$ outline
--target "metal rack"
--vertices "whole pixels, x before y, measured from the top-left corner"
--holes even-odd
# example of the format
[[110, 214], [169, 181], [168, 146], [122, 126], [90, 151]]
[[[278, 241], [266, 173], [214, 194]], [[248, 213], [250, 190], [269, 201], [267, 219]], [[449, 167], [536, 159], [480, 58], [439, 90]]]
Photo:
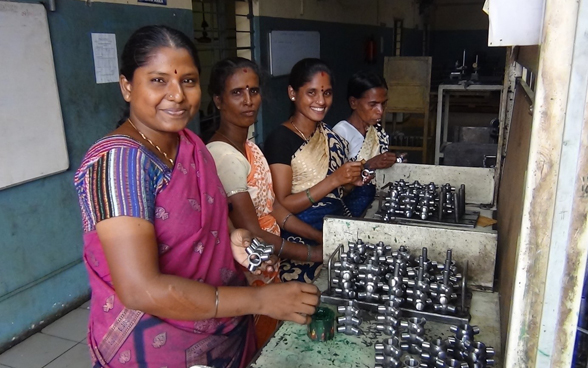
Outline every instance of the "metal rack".
[[[420, 310], [411, 307], [405, 304], [400, 304], [398, 308], [400, 310], [403, 317], [410, 317], [425, 318], [429, 321], [456, 325], [466, 323], [470, 320], [469, 307], [469, 302], [466, 278], [467, 270], [467, 261], [463, 271], [462, 278], [459, 285], [459, 305], [456, 309], [456, 314], [444, 314], [430, 310]], [[330, 256], [327, 263], [328, 277], [328, 283], [327, 290], [321, 294], [321, 301], [327, 303], [335, 305], [346, 305], [350, 299], [337, 294], [333, 288], [334, 272], [334, 268], [335, 262], [341, 262], [341, 256], [345, 246], [341, 243]], [[384, 297], [382, 300], [375, 301], [369, 300], [355, 300], [358, 306], [363, 309], [374, 312], [378, 312], [378, 307], [384, 305], [389, 298]]]

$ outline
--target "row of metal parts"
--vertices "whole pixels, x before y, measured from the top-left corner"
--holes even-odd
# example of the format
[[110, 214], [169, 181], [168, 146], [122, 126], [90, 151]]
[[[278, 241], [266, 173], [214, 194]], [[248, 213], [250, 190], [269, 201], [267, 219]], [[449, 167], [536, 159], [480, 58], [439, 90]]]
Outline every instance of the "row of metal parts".
[[[484, 368], [494, 365], [495, 350], [479, 341], [474, 341], [474, 335], [479, 334], [480, 328], [467, 324], [449, 326], [454, 335], [445, 339], [437, 338], [430, 341], [424, 340], [426, 319], [414, 317], [404, 320], [400, 320], [400, 310], [390, 305], [378, 306], [377, 324], [376, 329], [391, 337], [374, 345], [376, 368], [418, 367], [423, 368], [441, 368], [450, 367], [473, 368]], [[362, 321], [359, 316], [360, 310], [355, 301], [348, 301], [346, 306], [338, 306], [338, 312], [342, 315], [337, 318], [337, 332], [349, 335], [358, 335], [364, 332], [360, 328]]]
[[424, 311], [429, 311], [445, 314], [454, 314], [458, 311], [463, 312], [465, 307], [463, 297], [460, 306], [454, 304], [458, 299], [458, 291], [464, 297], [464, 290], [460, 290], [460, 285], [465, 285], [464, 276], [458, 272], [455, 262], [452, 258], [452, 250], [447, 250], [445, 262], [441, 263], [431, 261], [428, 257], [428, 251], [426, 247], [422, 247], [422, 253], [416, 259], [411, 256], [409, 250], [403, 246], [394, 251], [382, 242], [376, 244], [366, 243], [359, 239], [354, 242], [349, 242], [347, 251], [340, 254], [340, 261], [334, 263], [333, 268], [335, 277], [330, 280], [330, 284], [334, 289], [334, 294], [346, 299], [389, 304], [395, 308], [404, 307]]
[[458, 188], [454, 187], [448, 183], [444, 185], [438, 185], [432, 182], [428, 184], [421, 184], [418, 180], [410, 184], [401, 179], [395, 182], [390, 182], [383, 187], [383, 189], [389, 188], [386, 196], [380, 207], [379, 212], [383, 217], [386, 222], [396, 217], [403, 217], [410, 218], [415, 216], [423, 220], [432, 219], [443, 221], [446, 216], [450, 215], [455, 222], [459, 222], [465, 211], [465, 185], [463, 184]]
[[482, 368], [493, 366], [495, 362], [493, 358], [495, 354], [493, 347], [488, 347], [482, 342], [474, 341], [474, 336], [480, 333], [479, 327], [466, 324], [450, 326], [450, 331], [456, 334], [445, 339], [437, 338], [430, 341], [425, 340], [425, 327], [426, 319], [413, 317], [406, 320], [398, 321], [399, 311], [391, 306], [379, 306], [377, 320], [386, 322], [377, 325], [377, 329], [392, 337], [375, 344], [375, 368], [386, 368], [409, 367], [432, 368], [458, 367], [463, 368]]

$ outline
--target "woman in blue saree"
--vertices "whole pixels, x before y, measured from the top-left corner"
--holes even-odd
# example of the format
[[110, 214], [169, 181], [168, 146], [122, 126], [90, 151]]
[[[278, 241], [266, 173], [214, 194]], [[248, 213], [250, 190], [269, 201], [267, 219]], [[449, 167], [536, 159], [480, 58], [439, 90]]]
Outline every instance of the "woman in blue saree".
[[[347, 142], [331, 130], [323, 121], [333, 101], [332, 72], [324, 62], [318, 59], [303, 59], [294, 65], [289, 77], [288, 96], [292, 102], [293, 113], [290, 118], [270, 134], [265, 142], [265, 154], [271, 171], [276, 199], [286, 208], [300, 219], [321, 231], [325, 215], [350, 215], [342, 199], [345, 192], [354, 186], [362, 184], [361, 176], [362, 162], [348, 162], [348, 151]], [[280, 266], [280, 276], [283, 281], [293, 280], [311, 282], [317, 277], [322, 263], [293, 261], [284, 261]], [[307, 244], [310, 253], [310, 247], [316, 245], [313, 241], [284, 231], [281, 236], [288, 240]]]
[[[364, 167], [372, 170], [390, 168], [396, 161], [396, 154], [389, 151], [389, 137], [380, 124], [385, 111], [386, 104], [388, 100], [387, 94], [388, 90], [387, 83], [383, 77], [373, 72], [361, 71], [354, 74], [349, 80], [347, 94], [349, 105], [352, 111], [350, 118], [341, 121], [333, 127], [334, 131], [349, 143], [349, 160], [364, 162]], [[376, 193], [376, 187], [372, 180], [357, 188], [344, 198], [345, 203], [353, 217], [361, 217], [373, 201]]]

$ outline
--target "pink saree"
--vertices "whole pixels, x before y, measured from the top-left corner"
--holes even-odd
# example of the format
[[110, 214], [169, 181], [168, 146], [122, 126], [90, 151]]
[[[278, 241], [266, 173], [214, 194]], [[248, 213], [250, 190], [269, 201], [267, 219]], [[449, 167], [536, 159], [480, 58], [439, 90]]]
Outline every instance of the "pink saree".
[[[205, 365], [215, 367], [238, 368], [247, 365], [254, 352], [255, 346], [252, 317], [221, 318], [198, 321], [186, 321], [163, 319], [139, 311], [126, 309], [120, 302], [113, 287], [107, 263], [96, 230], [84, 233], [84, 259], [88, 271], [92, 293], [88, 340], [95, 367], [109, 367], [188, 368], [194, 365]], [[245, 285], [244, 275], [233, 260], [227, 224], [228, 207], [223, 188], [217, 176], [213, 159], [201, 140], [192, 132], [185, 130], [180, 133], [180, 146], [169, 184], [156, 195], [154, 225], [159, 246], [159, 265], [162, 273], [172, 274], [216, 286], [231, 285]], [[80, 170], [93, 158], [86, 156]]]

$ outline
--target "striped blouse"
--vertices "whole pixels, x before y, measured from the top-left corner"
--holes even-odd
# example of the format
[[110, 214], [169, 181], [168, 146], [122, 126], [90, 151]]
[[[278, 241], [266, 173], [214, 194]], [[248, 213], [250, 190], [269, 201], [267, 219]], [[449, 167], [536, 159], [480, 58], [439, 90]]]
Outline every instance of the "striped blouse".
[[156, 216], [155, 209], [155, 199], [158, 193], [166, 187], [170, 180], [172, 170], [153, 153], [140, 143], [125, 135], [111, 135], [98, 140], [88, 151], [74, 177], [74, 182], [78, 195], [81, 209], [84, 232], [94, 231], [97, 222], [110, 218], [120, 216], [138, 217], [153, 222]]

